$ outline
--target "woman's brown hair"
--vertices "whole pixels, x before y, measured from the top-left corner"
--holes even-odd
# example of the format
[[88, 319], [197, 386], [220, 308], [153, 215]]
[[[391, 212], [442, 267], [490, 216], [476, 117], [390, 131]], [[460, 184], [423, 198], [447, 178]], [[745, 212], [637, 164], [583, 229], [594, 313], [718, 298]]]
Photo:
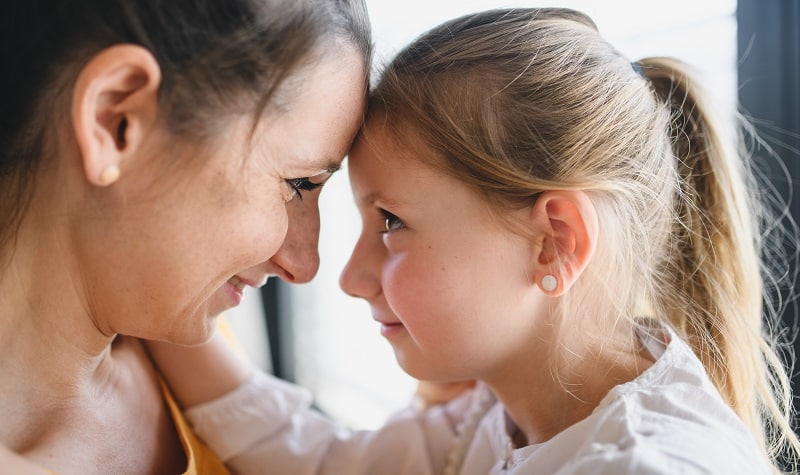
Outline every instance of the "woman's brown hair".
[[255, 123], [273, 105], [280, 105], [278, 90], [293, 73], [340, 40], [355, 48], [361, 55], [367, 68], [371, 58], [371, 32], [364, 0], [357, 0], [39, 0], [14, 3], [0, 19], [0, 60], [5, 68], [0, 80], [3, 107], [0, 111], [0, 251], [6, 251], [26, 210], [37, 173], [47, 155], [55, 124], [65, 120], [69, 91], [82, 66], [99, 51], [112, 45], [125, 43], [140, 45], [152, 53], [161, 68], [160, 103], [164, 124], [176, 135], [201, 140], [213, 135], [232, 114], [251, 114]]

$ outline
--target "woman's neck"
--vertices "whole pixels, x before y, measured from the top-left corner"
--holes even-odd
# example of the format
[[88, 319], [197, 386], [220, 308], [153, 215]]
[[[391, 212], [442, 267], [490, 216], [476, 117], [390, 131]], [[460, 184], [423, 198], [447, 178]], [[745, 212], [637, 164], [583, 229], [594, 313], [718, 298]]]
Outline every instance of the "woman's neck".
[[564, 430], [589, 416], [613, 387], [634, 379], [651, 366], [653, 362], [649, 354], [642, 346], [632, 326], [617, 328], [611, 340], [586, 340], [586, 335], [593, 335], [585, 329], [577, 329], [570, 335], [561, 335], [557, 341], [554, 334], [536, 341], [568, 342], [559, 344], [555, 359], [551, 355], [551, 347], [544, 345], [530, 345], [526, 355], [517, 354], [514, 362], [499, 375], [485, 381], [503, 404], [508, 418], [507, 423], [508, 432], [517, 447], [545, 442]]
[[83, 283], [75, 279], [76, 272], [59, 238], [59, 229], [36, 229], [33, 219], [23, 222], [13, 251], [0, 276], [0, 416], [4, 422], [0, 430], [0, 441], [9, 443], [9, 439], [30, 438], [31, 427], [46, 429], [50, 424], [57, 423], [56, 412], [68, 413], [71, 405], [92, 402], [90, 398], [100, 398], [118, 378], [119, 369], [111, 355], [111, 344], [116, 335], [103, 333], [87, 310], [88, 306], [81, 300], [80, 287]]
[[[91, 323], [91, 319], [73, 308], [72, 312], [45, 304], [19, 304], [25, 300], [11, 298], [4, 285], [0, 285], [3, 292], [0, 296], [0, 403], [0, 443], [40, 465], [59, 471], [82, 471], [91, 465], [97, 473], [181, 473], [186, 465], [183, 449], [163, 400], [158, 378], [141, 343], [132, 337], [106, 336]], [[23, 312], [25, 308], [36, 308], [39, 312]]]
[[[107, 295], [109, 302], [94, 301], [97, 283], [89, 275], [86, 261], [82, 260], [85, 249], [75, 243], [76, 230], [86, 239], [85, 223], [74, 220], [88, 214], [77, 187], [65, 192], [63, 183], [71, 177], [78, 182], [84, 178], [54, 168], [51, 173], [39, 177], [37, 190], [47, 190], [34, 194], [13, 244], [0, 267], [0, 427], [0, 443], [35, 462], [60, 472], [79, 473], [180, 473], [187, 463], [174, 425], [165, 405], [158, 376], [140, 342], [133, 338], [117, 336], [109, 315], [96, 310], [102, 305], [113, 310], [113, 295]], [[89, 238], [103, 239], [103, 233], [89, 234]]]

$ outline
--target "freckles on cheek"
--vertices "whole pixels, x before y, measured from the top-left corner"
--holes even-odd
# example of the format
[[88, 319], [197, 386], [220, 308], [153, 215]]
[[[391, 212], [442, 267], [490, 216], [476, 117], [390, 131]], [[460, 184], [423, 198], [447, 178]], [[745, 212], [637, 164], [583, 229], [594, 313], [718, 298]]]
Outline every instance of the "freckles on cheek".
[[403, 318], [410, 314], [416, 313], [414, 308], [419, 308], [415, 297], [420, 289], [420, 276], [403, 263], [394, 261], [389, 263], [382, 268], [381, 284], [383, 292], [387, 302], [398, 317]]
[[400, 273], [396, 272], [396, 269], [388, 266], [383, 269], [381, 277], [381, 284], [382, 290], [387, 300], [393, 307], [403, 302], [404, 296], [407, 292], [407, 283]]
[[384, 267], [383, 290], [387, 302], [398, 317], [407, 322], [425, 320], [430, 313], [440, 306], [442, 290], [446, 290], [445, 282], [441, 279], [437, 267], [432, 268], [426, 265], [414, 267], [407, 265], [398, 265]]

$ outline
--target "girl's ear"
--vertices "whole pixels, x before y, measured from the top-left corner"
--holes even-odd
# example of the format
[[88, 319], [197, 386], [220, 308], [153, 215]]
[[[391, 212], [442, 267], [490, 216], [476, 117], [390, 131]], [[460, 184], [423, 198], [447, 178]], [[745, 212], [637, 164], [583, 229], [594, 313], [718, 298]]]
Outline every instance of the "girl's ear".
[[584, 270], [594, 254], [599, 230], [597, 214], [594, 205], [587, 195], [581, 191], [559, 191], [543, 192], [534, 204], [532, 209], [533, 219], [540, 225], [541, 233], [537, 243], [534, 266], [534, 280], [543, 292], [552, 296], [560, 295], [568, 290]]
[[160, 67], [151, 53], [140, 46], [125, 44], [110, 47], [96, 54], [83, 68], [79, 74], [73, 90], [71, 117], [85, 175], [88, 181], [95, 186], [107, 186], [115, 182], [130, 163], [126, 163], [144, 143], [146, 133], [155, 125], [158, 115], [158, 90], [161, 82]]

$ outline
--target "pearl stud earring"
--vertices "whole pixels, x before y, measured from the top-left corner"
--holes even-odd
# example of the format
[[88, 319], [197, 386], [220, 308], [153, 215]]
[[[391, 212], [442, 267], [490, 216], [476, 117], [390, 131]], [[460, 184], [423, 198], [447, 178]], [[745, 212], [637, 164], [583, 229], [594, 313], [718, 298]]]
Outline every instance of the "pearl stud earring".
[[550, 292], [556, 289], [557, 285], [557, 280], [555, 276], [547, 274], [543, 277], [541, 283], [542, 287], [545, 291]]

